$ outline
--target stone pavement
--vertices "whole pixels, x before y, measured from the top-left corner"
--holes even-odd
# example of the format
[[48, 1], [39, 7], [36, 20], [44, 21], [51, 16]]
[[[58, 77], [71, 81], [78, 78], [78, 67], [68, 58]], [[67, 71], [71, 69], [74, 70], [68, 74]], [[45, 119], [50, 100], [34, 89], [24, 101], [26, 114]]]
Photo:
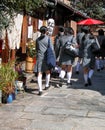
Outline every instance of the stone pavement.
[[[16, 100], [9, 104], [2, 104], [0, 107], [0, 130], [105, 130], [105, 70], [102, 70], [102, 71], [94, 73], [93, 81], [93, 85], [88, 87], [84, 87], [82, 71], [79, 75], [77, 75], [73, 73], [72, 81], [73, 83], [72, 87], [68, 89], [66, 85], [64, 83], [63, 87], [59, 88], [55, 88], [53, 84], [57, 82], [57, 79], [52, 78], [52, 84], [49, 90], [46, 91], [44, 90], [44, 94], [42, 96], [38, 96], [37, 93], [38, 93], [36, 79], [33, 74], [27, 74], [28, 79], [27, 82], [27, 91], [24, 93], [20, 92], [22, 93], [17, 94]], [[33, 78], [34, 82], [29, 83]], [[44, 84], [44, 80], [43, 83]]]

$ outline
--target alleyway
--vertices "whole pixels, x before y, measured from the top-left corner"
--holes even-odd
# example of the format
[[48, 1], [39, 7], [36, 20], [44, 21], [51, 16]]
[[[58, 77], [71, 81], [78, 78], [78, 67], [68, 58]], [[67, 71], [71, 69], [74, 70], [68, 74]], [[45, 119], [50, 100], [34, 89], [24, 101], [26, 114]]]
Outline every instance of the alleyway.
[[[27, 85], [27, 90], [25, 93], [21, 93], [17, 95], [17, 99], [12, 102], [14, 103], [8, 104], [3, 104], [0, 108], [0, 130], [105, 130], [105, 70], [101, 70], [100, 72], [95, 71], [93, 79], [93, 85], [88, 87], [84, 87], [83, 77], [82, 74], [82, 70], [79, 75], [73, 74], [72, 83], [73, 83], [72, 87], [68, 89], [65, 83], [61, 88], [55, 88], [53, 84], [57, 82], [57, 79], [52, 78], [52, 84], [49, 90], [45, 91], [44, 89], [44, 94], [41, 96], [37, 96], [38, 90], [35, 76], [32, 74], [27, 74], [28, 78]], [[33, 78], [34, 82], [30, 82]]]

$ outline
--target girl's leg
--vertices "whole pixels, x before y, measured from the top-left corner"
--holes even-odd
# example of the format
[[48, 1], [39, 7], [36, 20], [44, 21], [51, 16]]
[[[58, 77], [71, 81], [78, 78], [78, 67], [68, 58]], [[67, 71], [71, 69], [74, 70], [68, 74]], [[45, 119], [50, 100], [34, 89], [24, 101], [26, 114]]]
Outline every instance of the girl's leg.
[[72, 73], [72, 65], [68, 65], [67, 68], [67, 84], [70, 85], [71, 85], [71, 81]]
[[100, 58], [98, 56], [96, 59], [96, 67], [97, 71], [100, 71]]
[[65, 76], [66, 72], [65, 73], [66, 65], [62, 65], [61, 68], [61, 70], [59, 76], [62, 80]]
[[49, 70], [47, 71], [46, 72], [46, 79], [45, 90], [46, 90], [50, 87], [49, 82], [50, 84], [50, 75], [51, 75]]
[[40, 72], [38, 72], [38, 77], [37, 78], [39, 90], [39, 95], [43, 94], [42, 93], [42, 73]]
[[77, 61], [76, 68], [76, 74], [79, 74], [80, 68], [80, 61]]
[[86, 67], [85, 66], [83, 70], [84, 74], [84, 78], [85, 86], [88, 86], [88, 68]]
[[65, 73], [66, 65], [62, 65], [61, 68], [60, 74], [59, 75], [60, 81], [59, 86], [62, 87], [62, 83], [64, 79], [66, 72]]
[[90, 69], [88, 75], [88, 84], [91, 85], [92, 85], [91, 79], [93, 75], [94, 71], [93, 69]]

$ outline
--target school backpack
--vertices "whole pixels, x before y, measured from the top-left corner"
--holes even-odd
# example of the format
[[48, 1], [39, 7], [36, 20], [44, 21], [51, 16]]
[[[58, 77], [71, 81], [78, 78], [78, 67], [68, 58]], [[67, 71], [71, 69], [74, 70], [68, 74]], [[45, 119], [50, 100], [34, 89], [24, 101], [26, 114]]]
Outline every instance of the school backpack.
[[52, 49], [50, 46], [50, 39], [48, 39], [48, 47], [46, 51], [46, 61], [49, 68], [50, 69], [51, 69], [55, 68], [56, 64], [56, 58]]
[[70, 42], [70, 40], [69, 40], [65, 43], [63, 47], [64, 53], [67, 53], [65, 54], [72, 56], [70, 57], [74, 57], [74, 58], [78, 56], [79, 51], [78, 48], [74, 47], [72, 41], [73, 41], [73, 37]]

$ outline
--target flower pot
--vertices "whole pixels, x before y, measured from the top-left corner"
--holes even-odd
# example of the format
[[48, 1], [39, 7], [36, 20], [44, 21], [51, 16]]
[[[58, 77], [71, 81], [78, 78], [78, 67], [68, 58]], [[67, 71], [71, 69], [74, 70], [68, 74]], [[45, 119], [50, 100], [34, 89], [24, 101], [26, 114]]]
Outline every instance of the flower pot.
[[27, 57], [26, 60], [26, 72], [33, 73], [34, 65], [34, 59], [30, 57]]
[[7, 103], [12, 103], [13, 99], [12, 93], [11, 95], [10, 93], [7, 97]]

